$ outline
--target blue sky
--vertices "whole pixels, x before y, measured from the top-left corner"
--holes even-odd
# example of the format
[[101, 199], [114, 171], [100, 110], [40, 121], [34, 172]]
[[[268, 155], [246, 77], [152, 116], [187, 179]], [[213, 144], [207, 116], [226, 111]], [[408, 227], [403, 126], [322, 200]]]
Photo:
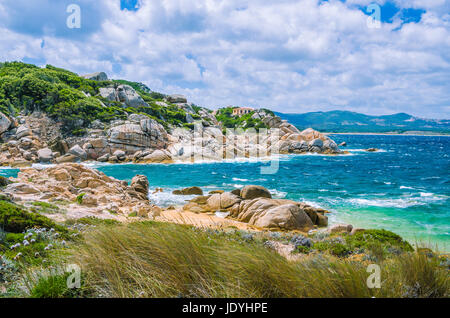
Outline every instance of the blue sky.
[[[212, 108], [234, 105], [265, 107], [280, 111], [293, 113], [341, 109], [373, 114], [385, 114], [405, 112], [421, 117], [450, 118], [450, 0], [281, 0], [277, 1], [255, 0], [168, 0], [162, 1], [142, 0], [1, 0], [0, 5], [0, 60], [19, 60], [39, 65], [49, 64], [66, 68], [81, 74], [104, 70], [112, 78], [122, 78], [143, 82], [156, 91], [185, 94], [192, 103]], [[70, 29], [66, 26], [67, 6], [74, 3], [81, 7], [81, 29]], [[367, 7], [376, 2], [381, 8], [381, 28], [369, 28]]]

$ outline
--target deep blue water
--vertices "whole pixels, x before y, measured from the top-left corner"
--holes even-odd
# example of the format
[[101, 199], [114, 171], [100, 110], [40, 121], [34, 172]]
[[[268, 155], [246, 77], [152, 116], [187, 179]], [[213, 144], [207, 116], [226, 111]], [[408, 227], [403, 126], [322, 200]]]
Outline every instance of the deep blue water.
[[[152, 188], [161, 187], [166, 191], [157, 195], [150, 194], [151, 199], [162, 206], [177, 203], [182, 204], [185, 197], [171, 195], [171, 190], [189, 186], [200, 186], [206, 191], [217, 189], [229, 190], [249, 184], [256, 184], [264, 186], [271, 190], [275, 197], [304, 201], [331, 211], [330, 218], [331, 222], [348, 222], [359, 227], [389, 229], [405, 237], [414, 243], [416, 240], [425, 243], [437, 244], [441, 250], [450, 251], [450, 137], [437, 136], [332, 135], [332, 139], [339, 143], [346, 140], [348, 146], [344, 148], [352, 154], [337, 156], [307, 155], [281, 156], [278, 173], [271, 175], [263, 175], [260, 170], [260, 166], [267, 166], [268, 162], [235, 162], [191, 164], [156, 165], [108, 165], [98, 166], [99, 170], [118, 179], [130, 180], [135, 174], [145, 174], [149, 179]], [[369, 153], [361, 150], [371, 147], [380, 148], [380, 152]], [[16, 170], [0, 170], [1, 175], [14, 175]]]

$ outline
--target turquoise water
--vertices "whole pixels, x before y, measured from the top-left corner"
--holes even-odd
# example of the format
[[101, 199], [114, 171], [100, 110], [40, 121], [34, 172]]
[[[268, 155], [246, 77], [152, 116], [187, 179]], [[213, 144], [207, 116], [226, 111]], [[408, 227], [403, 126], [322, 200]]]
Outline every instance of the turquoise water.
[[[346, 140], [351, 155], [333, 156], [312, 155], [282, 156], [277, 174], [271, 175], [261, 175], [260, 166], [267, 166], [267, 162], [235, 162], [191, 164], [156, 165], [105, 165], [96, 167], [108, 175], [129, 181], [135, 174], [143, 174], [148, 177], [152, 188], [162, 187], [165, 191], [156, 195], [150, 193], [150, 198], [159, 205], [182, 204], [186, 197], [174, 196], [170, 192], [174, 189], [190, 186], [200, 186], [206, 191], [218, 189], [229, 190], [249, 184], [256, 184], [264, 186], [271, 190], [275, 197], [302, 201], [330, 210], [330, 222], [347, 222], [359, 227], [389, 229], [403, 236], [413, 242], [418, 241], [438, 246], [441, 250], [450, 251], [450, 137], [440, 136], [394, 136], [372, 135], [335, 135], [331, 137], [338, 143]], [[381, 148], [380, 152], [369, 153], [361, 150], [370, 147]], [[15, 175], [17, 170], [0, 170], [2, 175]]]

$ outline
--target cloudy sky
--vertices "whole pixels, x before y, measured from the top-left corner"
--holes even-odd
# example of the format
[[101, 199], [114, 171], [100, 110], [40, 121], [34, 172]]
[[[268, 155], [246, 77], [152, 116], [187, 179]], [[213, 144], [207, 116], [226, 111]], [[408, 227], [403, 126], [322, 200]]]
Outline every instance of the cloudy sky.
[[[328, 0], [194, 0], [0, 0], [0, 61], [19, 60], [39, 65], [49, 64], [69, 69], [80, 74], [104, 70], [112, 78], [122, 78], [145, 83], [153, 90], [165, 93], [180, 93], [196, 104], [212, 108], [234, 105], [265, 107], [288, 113], [342, 109], [372, 114], [386, 114], [405, 112], [421, 117], [450, 118], [450, 0]], [[81, 29], [67, 28], [67, 7], [72, 3], [81, 6]], [[367, 9], [371, 3], [379, 3], [381, 10], [381, 28], [369, 28], [367, 21], [370, 14]]]

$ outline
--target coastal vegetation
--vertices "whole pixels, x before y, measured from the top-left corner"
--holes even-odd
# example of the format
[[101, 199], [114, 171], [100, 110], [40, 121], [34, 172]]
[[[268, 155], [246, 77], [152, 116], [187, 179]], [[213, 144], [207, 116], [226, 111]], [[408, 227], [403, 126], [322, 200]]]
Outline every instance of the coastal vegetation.
[[[83, 134], [86, 128], [93, 122], [97, 120], [106, 123], [118, 119], [126, 119], [128, 114], [144, 114], [151, 118], [156, 120], [166, 128], [170, 125], [187, 127], [186, 111], [169, 102], [164, 106], [159, 105], [155, 102], [161, 102], [166, 95], [151, 91], [144, 84], [122, 80], [111, 80], [99, 81], [87, 79], [69, 71], [49, 65], [44, 68], [40, 68], [34, 65], [20, 62], [6, 62], [0, 64], [0, 111], [7, 115], [14, 116], [21, 112], [28, 114], [34, 111], [43, 111], [56, 120], [61, 122], [66, 132], [76, 135]], [[116, 87], [122, 84], [128, 85], [135, 89], [137, 93], [147, 103], [133, 108], [116, 101], [111, 101], [99, 95], [99, 89], [105, 87]]]
[[[45, 298], [64, 297], [446, 297], [450, 296], [449, 257], [427, 250], [413, 250], [411, 246], [394, 233], [382, 230], [367, 230], [351, 237], [345, 234], [336, 233], [328, 235], [319, 232], [309, 237], [293, 232], [245, 231], [234, 228], [209, 228], [142, 220], [138, 217], [133, 223], [122, 223], [112, 220], [104, 220], [88, 217], [57, 224], [43, 216], [39, 216], [9, 202], [1, 201], [0, 217], [3, 228], [0, 232], [0, 297], [41, 297]], [[368, 278], [367, 265], [376, 263], [381, 267], [382, 288], [369, 288], [366, 283]], [[66, 269], [68, 264], [75, 264], [81, 267], [81, 288], [69, 289], [66, 282], [70, 274]], [[295, 258], [289, 259], [277, 252], [274, 246], [290, 242], [296, 244]], [[19, 219], [27, 220], [23, 226], [17, 227], [6, 226]]]
[[258, 129], [263, 128], [268, 128], [266, 124], [259, 118], [254, 116], [256, 111], [251, 111], [250, 113], [239, 116], [233, 116], [233, 107], [225, 107], [227, 108], [222, 108], [217, 111], [216, 115], [216, 119], [223, 124], [223, 127], [228, 128], [241, 128], [245, 129], [252, 128]]

